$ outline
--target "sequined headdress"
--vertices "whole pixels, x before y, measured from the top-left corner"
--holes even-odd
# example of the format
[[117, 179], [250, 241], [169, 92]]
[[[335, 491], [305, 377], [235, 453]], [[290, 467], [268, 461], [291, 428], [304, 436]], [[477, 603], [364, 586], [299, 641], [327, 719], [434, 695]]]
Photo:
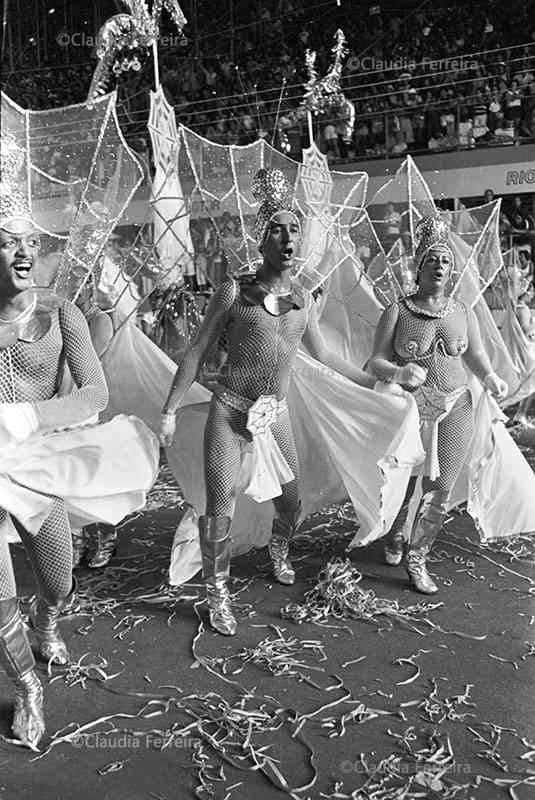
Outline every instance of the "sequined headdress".
[[257, 213], [254, 231], [257, 247], [261, 248], [265, 240], [269, 225], [274, 215], [281, 211], [288, 211], [293, 213], [298, 224], [300, 225], [298, 218], [293, 210], [293, 200], [291, 187], [285, 175], [280, 169], [272, 168], [268, 169], [260, 169], [253, 178], [252, 189], [253, 197], [260, 203]]
[[431, 249], [439, 247], [448, 251], [453, 263], [454, 259], [453, 253], [449, 245], [450, 228], [446, 219], [437, 214], [433, 216], [425, 217], [417, 224], [415, 235], [416, 244], [415, 257], [415, 269], [417, 274], [419, 272], [427, 254]]
[[1, 162], [0, 183], [0, 228], [8, 230], [12, 221], [24, 221], [33, 224], [27, 199], [20, 189], [22, 168], [24, 164], [24, 151], [18, 144], [13, 136], [9, 134], [2, 133], [0, 140], [0, 158]]

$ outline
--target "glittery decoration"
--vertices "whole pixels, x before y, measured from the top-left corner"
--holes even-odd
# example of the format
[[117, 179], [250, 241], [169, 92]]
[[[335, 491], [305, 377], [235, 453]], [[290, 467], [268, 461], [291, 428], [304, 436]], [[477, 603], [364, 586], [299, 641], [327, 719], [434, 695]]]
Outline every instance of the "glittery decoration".
[[160, 16], [164, 7], [169, 12], [180, 34], [187, 21], [178, 3], [174, 0], [156, 0], [151, 14], [145, 0], [124, 0], [124, 4], [129, 8], [130, 12], [115, 15], [105, 22], [98, 34], [96, 52], [99, 61], [93, 76], [87, 100], [89, 105], [108, 91], [108, 85], [112, 74], [119, 78], [121, 73], [131, 70], [137, 72], [141, 70], [141, 60], [148, 49], [158, 39]]
[[179, 34], [187, 23], [187, 20], [177, 0], [154, 0], [153, 7], [153, 18], [159, 20], [163, 7], [169, 13], [179, 32]]
[[285, 114], [280, 126], [282, 130], [292, 127], [310, 112], [315, 116], [328, 115], [329, 119], [336, 118], [337, 122], [343, 124], [342, 138], [347, 143], [351, 141], [355, 122], [355, 108], [352, 102], [347, 99], [341, 89], [340, 83], [344, 59], [347, 53], [345, 34], [339, 28], [335, 34], [335, 43], [331, 51], [334, 55], [330, 68], [323, 78], [319, 77], [315, 67], [316, 59], [316, 52], [307, 50], [305, 56], [305, 64], [308, 76], [308, 80], [304, 87], [304, 95], [300, 105], [295, 111]]
[[13, 135], [9, 133], [3, 132], [0, 138], [1, 177], [0, 182], [0, 219], [5, 220], [13, 216], [30, 217], [28, 200], [19, 188], [23, 180], [21, 175], [25, 158], [25, 152], [19, 145]]
[[449, 252], [453, 263], [453, 254], [448, 244], [450, 229], [447, 220], [439, 215], [424, 217], [418, 225], [415, 232], [416, 248], [415, 256], [416, 270], [419, 270], [427, 253], [434, 247], [441, 246], [446, 248]]
[[290, 186], [286, 177], [281, 169], [260, 169], [253, 178], [252, 191], [253, 196], [260, 204], [257, 214], [255, 225], [255, 236], [258, 246], [261, 246], [265, 238], [269, 223], [274, 214], [283, 210], [292, 211], [292, 194]]

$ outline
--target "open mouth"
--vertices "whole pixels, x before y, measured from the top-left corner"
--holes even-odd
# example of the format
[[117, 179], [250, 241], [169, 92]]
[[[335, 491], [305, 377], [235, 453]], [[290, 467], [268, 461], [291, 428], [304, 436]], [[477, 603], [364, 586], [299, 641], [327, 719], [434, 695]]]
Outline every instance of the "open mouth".
[[22, 279], [27, 279], [30, 275], [32, 267], [32, 262], [29, 258], [24, 260], [19, 260], [14, 263], [13, 269], [17, 276]]
[[293, 248], [285, 248], [282, 252], [282, 258], [285, 260], [291, 260], [293, 257]]

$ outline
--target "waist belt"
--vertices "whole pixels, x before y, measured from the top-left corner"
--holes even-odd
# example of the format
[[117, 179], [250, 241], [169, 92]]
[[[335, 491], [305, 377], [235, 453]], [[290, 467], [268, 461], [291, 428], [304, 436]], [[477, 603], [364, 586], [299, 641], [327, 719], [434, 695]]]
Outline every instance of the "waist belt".
[[247, 415], [247, 428], [252, 436], [252, 441], [245, 450], [238, 482], [246, 494], [250, 496], [257, 502], [264, 502], [282, 494], [281, 485], [292, 481], [295, 477], [272, 434], [271, 427], [282, 413], [288, 410], [286, 398], [278, 398], [273, 395], [262, 395], [256, 400], [245, 398], [218, 384], [214, 389], [215, 396], [224, 404]]

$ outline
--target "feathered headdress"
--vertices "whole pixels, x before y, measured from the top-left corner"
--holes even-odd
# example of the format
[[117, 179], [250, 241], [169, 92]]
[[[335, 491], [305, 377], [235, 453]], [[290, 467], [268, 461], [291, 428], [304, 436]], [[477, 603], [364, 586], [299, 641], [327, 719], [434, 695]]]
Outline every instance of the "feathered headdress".
[[[268, 229], [271, 220], [275, 214], [281, 211], [289, 211], [293, 213], [293, 200], [291, 187], [285, 175], [280, 169], [272, 168], [268, 169], [260, 169], [254, 177], [252, 185], [252, 195], [260, 204], [257, 213], [254, 231], [256, 241], [259, 248], [263, 245]], [[296, 222], [300, 223], [296, 215]]]

